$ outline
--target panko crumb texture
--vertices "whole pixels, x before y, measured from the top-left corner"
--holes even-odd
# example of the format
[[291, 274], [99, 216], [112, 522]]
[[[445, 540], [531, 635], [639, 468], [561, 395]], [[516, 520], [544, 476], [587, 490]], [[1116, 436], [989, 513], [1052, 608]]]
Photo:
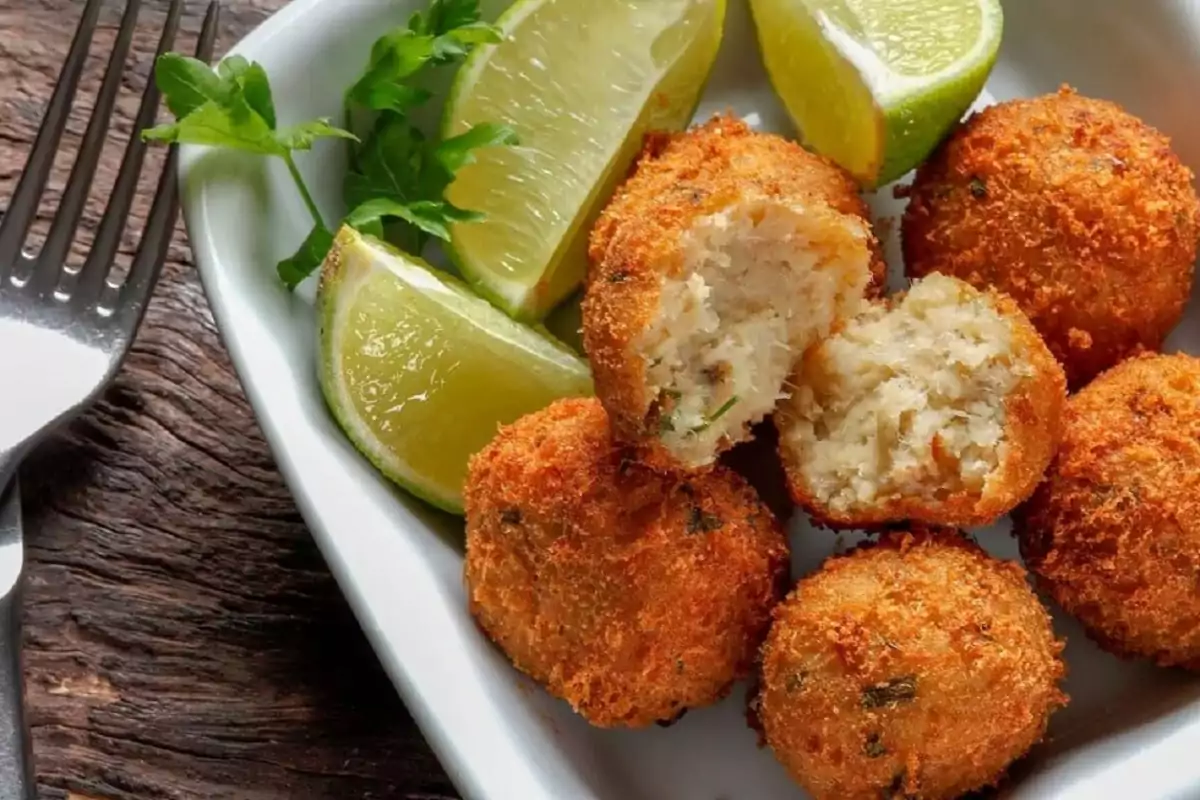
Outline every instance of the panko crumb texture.
[[593, 725], [637, 727], [672, 720], [688, 708], [710, 704], [727, 694], [733, 682], [748, 675], [787, 577], [788, 549], [781, 528], [751, 488], [735, 473], [720, 466], [705, 474], [685, 477], [654, 472], [630, 458], [628, 450], [613, 442], [606, 414], [597, 400], [562, 400], [501, 430], [495, 441], [472, 459], [466, 491], [467, 527], [466, 580], [471, 611], [485, 632], [504, 650], [518, 668], [567, 701]]
[[953, 531], [918, 530], [885, 535], [880, 542], [828, 560], [820, 571], [803, 579], [775, 612], [775, 621], [763, 650], [762, 680], [756, 710], [766, 741], [793, 776], [818, 800], [875, 800], [899, 797], [946, 800], [998, 782], [1012, 762], [1043, 737], [1051, 713], [1067, 701], [1058, 686], [1066, 671], [1049, 616], [1028, 585], [1024, 569], [1018, 563], [996, 560]]
[[[828, 204], [835, 211], [869, 221], [869, 210], [854, 179], [830, 160], [814, 154], [793, 141], [774, 134], [756, 132], [743, 121], [729, 115], [718, 115], [706, 123], [680, 133], [652, 133], [647, 136], [643, 152], [629, 180], [619, 189], [593, 229], [588, 250], [593, 265], [600, 265], [589, 274], [589, 281], [604, 275], [609, 249], [621, 228], [630, 222], [647, 223], [646, 238], [653, 239], [655, 230], [678, 235], [692, 218], [702, 215], [705, 202], [713, 192], [732, 186], [751, 184], [766, 196], [800, 199]], [[881, 288], [887, 271], [878, 242], [873, 241], [872, 273], [877, 287]]]
[[1107, 650], [1124, 656], [1149, 658], [1160, 665], [1200, 669], [1200, 433], [1200, 361], [1191, 355], [1141, 355], [1110, 369], [1069, 400], [1062, 445], [1046, 479], [1028, 503], [1014, 515], [1014, 526], [1027, 564], [1051, 597], [1082, 622], [1090, 635]]
[[1071, 387], [1078, 388], [1102, 370], [1141, 350], [1157, 350], [1181, 317], [1191, 290], [1200, 214], [1191, 171], [1179, 160], [1167, 137], [1113, 103], [1084, 97], [1065, 87], [1055, 94], [997, 104], [971, 116], [918, 170], [903, 223], [903, 251], [910, 277], [938, 272], [955, 275], [979, 287], [993, 287], [1013, 297], [1066, 368]]

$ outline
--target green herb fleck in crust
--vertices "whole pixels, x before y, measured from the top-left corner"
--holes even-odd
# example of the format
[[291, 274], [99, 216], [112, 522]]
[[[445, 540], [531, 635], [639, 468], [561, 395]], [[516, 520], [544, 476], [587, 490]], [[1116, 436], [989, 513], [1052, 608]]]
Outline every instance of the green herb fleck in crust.
[[710, 512], [704, 510], [698, 506], [692, 506], [689, 512], [687, 524], [687, 530], [689, 534], [706, 533], [718, 530], [724, 525], [719, 516]]
[[916, 696], [916, 676], [909, 675], [891, 679], [885, 682], [870, 686], [862, 691], [861, 704], [864, 709], [874, 709], [894, 706], [913, 701]]

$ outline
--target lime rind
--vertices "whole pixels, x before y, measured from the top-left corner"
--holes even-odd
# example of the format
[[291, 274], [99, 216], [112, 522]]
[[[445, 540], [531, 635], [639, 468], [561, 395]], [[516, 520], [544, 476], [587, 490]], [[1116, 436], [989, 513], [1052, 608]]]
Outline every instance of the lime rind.
[[989, 58], [977, 65], [976, 70], [949, 77], [943, 82], [923, 95], [911, 97], [891, 107], [887, 113], [885, 140], [883, 151], [886, 155], [875, 182], [882, 186], [901, 177], [926, 160], [937, 146], [958, 123], [983, 88], [995, 62], [997, 53], [993, 52]]
[[838, 47], [839, 52], [862, 77], [872, 96], [877, 110], [884, 121], [883, 161], [873, 182], [878, 185], [890, 183], [926, 160], [937, 145], [957, 123], [983, 88], [997, 58], [1003, 29], [1003, 13], [1001, 5], [993, 0], [977, 0], [980, 16], [980, 30], [984, 35], [977, 37], [970, 51], [934, 73], [920, 76], [901, 74], [892, 70], [875, 55], [862, 47]]
[[[829, 31], [840, 31], [839, 27], [810, 13], [805, 0], [751, 0], [751, 7], [764, 64], [772, 86], [795, 124], [806, 146], [832, 158], [860, 181], [877, 173], [880, 166], [879, 156], [886, 131], [874, 100], [855, 67], [838, 49], [828, 45]], [[869, 137], [869, 143], [850, 152], [844, 147], [847, 131], [856, 131], [861, 136]], [[859, 46], [851, 36], [846, 41]]]
[[[983, 87], [997, 57], [1003, 26], [1003, 13], [998, 0], [970, 0], [980, 17], [969, 49], [927, 75], [896, 70], [866, 41], [867, 35], [858, 13], [870, 9], [872, 1], [882, 7], [884, 0], [750, 0], [769, 77], [808, 145], [838, 162], [868, 188], [890, 183], [924, 161], [970, 106]], [[882, 13], [897, 14], [899, 6], [920, 5], [921, 0], [910, 0]], [[929, 12], [947, 13], [944, 1]]]
[[426, 483], [380, 441], [358, 415], [351, 412], [355, 404], [347, 391], [344, 382], [335, 377], [341, 370], [334, 342], [339, 339], [340, 329], [344, 316], [337, 313], [343, 305], [337, 300], [356, 290], [354, 284], [363, 280], [362, 270], [346, 268], [340, 244], [335, 246], [323, 270], [318, 298], [319, 341], [318, 345], [320, 385], [327, 406], [335, 421], [354, 447], [384, 476], [412, 495], [444, 511], [459, 515], [463, 514], [461, 493], [447, 492], [443, 488]]

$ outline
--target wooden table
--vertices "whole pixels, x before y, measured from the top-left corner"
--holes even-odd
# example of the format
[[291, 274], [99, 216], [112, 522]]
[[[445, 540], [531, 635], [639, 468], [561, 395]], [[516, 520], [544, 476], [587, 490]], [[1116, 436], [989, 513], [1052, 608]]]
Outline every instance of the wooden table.
[[[75, 800], [174, 798], [236, 798], [240, 800], [390, 798], [433, 800], [456, 794], [382, 672], [283, 485], [214, 327], [181, 226], [144, 328], [120, 377], [95, 408], [34, 453], [22, 468], [29, 566], [24, 620], [29, 707], [42, 796]], [[83, 4], [72, 0], [0, 0], [0, 203], [8, 203]], [[167, 0], [145, 0], [132, 63], [136, 71], [117, 110], [118, 139], [128, 135], [141, 84], [149, 72]], [[287, 0], [224, 0], [219, 51], [231, 45]], [[125, 0], [108, 0], [81, 93], [89, 109]], [[190, 47], [199, 29], [204, 0], [188, 0], [182, 45]], [[86, 247], [97, 224], [104, 197], [94, 197], [78, 245]], [[123, 144], [113, 142], [99, 179], [111, 183]], [[85, 117], [82, 113], [67, 133], [77, 144]], [[71, 162], [61, 159], [54, 178], [60, 188]]]

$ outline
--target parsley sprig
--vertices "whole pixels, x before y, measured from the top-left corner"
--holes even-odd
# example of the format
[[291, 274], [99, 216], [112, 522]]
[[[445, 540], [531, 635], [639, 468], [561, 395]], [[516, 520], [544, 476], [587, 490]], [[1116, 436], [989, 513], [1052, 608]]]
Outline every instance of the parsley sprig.
[[351, 132], [332, 126], [327, 118], [322, 118], [279, 129], [269, 81], [263, 67], [240, 56], [231, 56], [220, 63], [215, 73], [201, 61], [174, 53], [167, 53], [160, 57], [155, 66], [155, 80], [177, 122], [148, 129], [142, 133], [144, 139], [170, 143], [179, 142], [223, 147], [282, 158], [296, 181], [308, 209], [319, 224], [320, 215], [296, 167], [292, 152], [311, 149], [316, 139], [328, 137], [356, 138]]
[[367, 131], [360, 146], [354, 148], [342, 192], [347, 207], [352, 209], [347, 222], [362, 231], [381, 236], [386, 222], [388, 236], [404, 249], [419, 255], [431, 237], [448, 241], [451, 223], [476, 221], [481, 215], [446, 202], [443, 194], [460, 168], [472, 162], [477, 148], [516, 144], [516, 136], [509, 127], [484, 122], [459, 135], [438, 142], [427, 139], [407, 115], [430, 99], [430, 93], [419, 85], [424, 71], [457, 63], [476, 45], [500, 41], [498, 29], [481, 21], [478, 0], [434, 0], [426, 11], [412, 14], [407, 26], [388, 32], [374, 43], [364, 75], [345, 93], [346, 116]]
[[430, 99], [430, 93], [419, 85], [423, 71], [460, 62], [477, 44], [500, 41], [499, 30], [481, 21], [478, 0], [432, 0], [426, 11], [413, 14], [406, 25], [387, 32], [374, 43], [365, 71], [345, 95], [347, 127], [335, 127], [327, 117], [279, 128], [267, 73], [263, 67], [240, 56], [227, 57], [214, 71], [202, 62], [174, 53], [163, 54], [155, 65], [155, 81], [177, 122], [148, 129], [141, 134], [148, 140], [224, 147], [283, 159], [314, 224], [296, 253], [278, 264], [279, 277], [291, 290], [322, 264], [335, 237], [322, 216], [293, 157], [295, 152], [310, 150], [319, 138], [340, 138], [351, 141], [350, 167], [344, 180], [343, 197], [349, 210], [344, 223], [381, 238], [386, 235], [401, 247], [418, 256], [432, 238], [449, 240], [451, 225], [480, 219], [479, 213], [453, 206], [443, 195], [460, 168], [472, 162], [477, 148], [516, 144], [516, 134], [506, 126], [482, 122], [460, 135], [440, 141], [429, 139], [409, 120], [409, 114]]
[[263, 66], [236, 55], [222, 61], [215, 72], [202, 61], [169, 52], [159, 58], [155, 67], [155, 81], [176, 121], [143, 131], [142, 136], [148, 141], [175, 142], [221, 147], [281, 158], [285, 163], [314, 222], [314, 227], [296, 254], [280, 263], [278, 269], [285, 283], [292, 287], [319, 265], [333, 243], [333, 235], [325, 224], [294, 159], [294, 152], [309, 150], [318, 139], [333, 137], [354, 140], [354, 134], [332, 125], [328, 119], [322, 118], [279, 129], [269, 80]]

